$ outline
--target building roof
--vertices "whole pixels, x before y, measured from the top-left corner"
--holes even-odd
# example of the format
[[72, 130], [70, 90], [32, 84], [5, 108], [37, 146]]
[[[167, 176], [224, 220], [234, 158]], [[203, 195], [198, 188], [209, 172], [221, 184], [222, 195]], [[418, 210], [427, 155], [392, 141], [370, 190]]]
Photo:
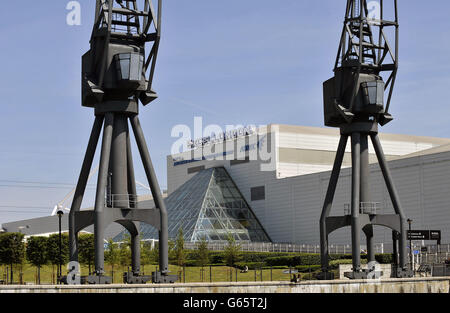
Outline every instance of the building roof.
[[450, 151], [450, 144], [446, 144], [444, 145], [435, 147], [425, 150], [405, 155], [401, 158], [409, 158], [419, 156], [423, 156], [428, 155], [441, 153], [448, 152]]
[[[339, 129], [335, 128], [316, 127], [302, 126], [279, 124], [271, 124], [267, 127], [270, 130], [277, 126], [280, 132], [295, 133], [299, 133], [315, 135], [320, 135], [339, 136], [340, 134]], [[397, 134], [382, 133], [381, 131], [379, 135], [381, 140], [409, 142], [414, 142], [429, 143], [438, 146], [450, 144], [450, 138], [444, 138], [424, 136], [420, 136]]]
[[[5, 232], [16, 232], [24, 234], [26, 236], [47, 236], [59, 232], [59, 223], [58, 216], [46, 216], [37, 218], [17, 221], [1, 224]], [[124, 229], [120, 224], [113, 223], [106, 228], [105, 235], [106, 240], [114, 237]], [[64, 214], [62, 217], [61, 224], [62, 232], [66, 232], [69, 230], [68, 223], [68, 214]], [[94, 233], [94, 227], [95, 226], [91, 225], [83, 231], [89, 233]]]

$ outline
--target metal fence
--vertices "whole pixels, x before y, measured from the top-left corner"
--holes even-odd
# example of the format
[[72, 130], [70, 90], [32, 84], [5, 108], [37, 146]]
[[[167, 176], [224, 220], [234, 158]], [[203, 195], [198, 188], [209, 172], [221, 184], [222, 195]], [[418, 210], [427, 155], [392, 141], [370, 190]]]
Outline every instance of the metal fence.
[[[243, 243], [239, 243], [242, 252], [264, 252], [309, 253], [320, 253], [320, 245], [300, 244], [278, 243], [256, 243], [247, 242]], [[429, 260], [433, 258], [442, 262], [450, 257], [450, 244], [445, 244], [443, 245], [426, 245], [427, 252], [420, 252], [423, 246], [419, 245], [413, 245], [413, 251], [419, 251], [422, 256]], [[351, 253], [351, 245], [346, 245], [332, 244], [328, 246], [330, 255]], [[392, 244], [385, 244], [381, 243], [374, 246], [376, 254], [383, 253], [393, 253], [393, 248]], [[208, 243], [208, 249], [212, 251], [224, 251], [228, 243], [226, 242], [215, 242], [213, 243]], [[197, 250], [197, 243], [185, 243], [185, 249], [190, 250]], [[361, 245], [361, 252], [366, 252], [368, 248], [364, 245]], [[409, 252], [409, 245], [408, 247], [408, 254]]]
[[[320, 253], [320, 245], [297, 244], [281, 243], [239, 243], [242, 252], [268, 252], [291, 253]], [[344, 254], [351, 253], [351, 245], [339, 245], [331, 244], [329, 247], [329, 254]], [[228, 243], [226, 242], [216, 242], [214, 243], [208, 243], [208, 249], [212, 251], [224, 251]], [[387, 253], [392, 252], [392, 248], [386, 252], [386, 245], [379, 244], [375, 246], [375, 253]], [[193, 243], [185, 243], [185, 249], [190, 250], [197, 250], [197, 244]], [[361, 246], [362, 253], [366, 251], [366, 246], [362, 245]]]
[[181, 268], [175, 273], [178, 277], [178, 282], [182, 283], [195, 282], [253, 282], [262, 281], [292, 281], [293, 279], [302, 280], [314, 280], [316, 279], [315, 275], [317, 268], [313, 266], [304, 269], [301, 274], [295, 267], [290, 268], [256, 267], [252, 269], [242, 270], [237, 268], [225, 267], [208, 266], [203, 268], [193, 268], [185, 267]]

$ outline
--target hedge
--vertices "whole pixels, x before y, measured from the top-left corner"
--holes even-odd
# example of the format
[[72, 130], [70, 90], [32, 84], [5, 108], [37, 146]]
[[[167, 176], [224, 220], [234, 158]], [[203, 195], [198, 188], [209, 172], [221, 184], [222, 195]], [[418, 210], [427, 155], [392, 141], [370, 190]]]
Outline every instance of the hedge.
[[393, 258], [392, 254], [388, 253], [384, 253], [386, 254], [376, 254], [375, 257], [376, 261], [381, 264], [392, 264], [393, 262]]
[[[331, 270], [338, 269], [340, 264], [352, 264], [352, 260], [350, 259], [343, 259], [339, 260], [333, 260], [329, 262], [329, 267]], [[361, 264], [367, 264], [367, 260], [365, 259], [361, 259]]]
[[[249, 264], [263, 263], [263, 266], [272, 267], [278, 267], [320, 265], [321, 263], [321, 259], [320, 254], [304, 253], [305, 254], [283, 253], [257, 252], [242, 252], [238, 264], [245, 266], [246, 265], [250, 268]], [[221, 265], [225, 264], [225, 257], [224, 252], [216, 251], [211, 251], [209, 255], [210, 265]], [[376, 261], [381, 264], [388, 264], [392, 263], [392, 254], [376, 254]], [[350, 260], [351, 264], [352, 254], [334, 254], [329, 256], [330, 265], [333, 261], [340, 260]], [[186, 266], [196, 266], [196, 262], [195, 251], [188, 251], [186, 254]], [[361, 260], [367, 260], [367, 254], [361, 254]]]
[[[272, 257], [278, 257], [282, 256], [293, 255], [288, 253], [279, 253], [259, 252], [242, 252], [240, 255], [240, 262], [244, 262], [248, 263], [255, 262], [265, 262], [266, 259]], [[225, 264], [225, 256], [224, 252], [218, 252], [210, 252], [209, 257], [211, 264]], [[188, 259], [195, 259], [195, 256], [193, 254], [189, 253], [187, 256]]]
[[301, 273], [305, 273], [314, 272], [321, 269], [321, 265], [301, 265], [303, 266], [298, 266], [294, 269], [296, 269]]
[[304, 266], [311, 265], [320, 265], [320, 255], [318, 254], [300, 254], [302, 255], [287, 256], [275, 257], [267, 258], [265, 263], [269, 266], [297, 266], [306, 265]]
[[241, 258], [242, 262], [265, 262], [266, 259], [272, 257], [278, 257], [291, 255], [288, 253], [280, 253], [260, 252], [244, 252], [241, 254]]
[[[271, 257], [266, 259], [266, 264], [269, 266], [291, 266], [314, 265], [320, 265], [321, 263], [320, 254], [299, 254], [301, 255], [287, 256]], [[376, 261], [381, 264], [392, 264], [392, 254], [375, 254]], [[332, 255], [329, 257], [330, 263], [334, 261], [343, 260], [348, 260], [350, 265], [352, 258], [352, 254], [339, 254], [337, 255]], [[364, 262], [367, 262], [367, 254], [362, 254], [360, 259]]]
[[264, 267], [264, 262], [237, 262], [235, 265], [235, 267], [241, 270], [244, 270], [247, 265], [248, 269], [249, 270], [253, 270], [257, 269], [258, 270]]

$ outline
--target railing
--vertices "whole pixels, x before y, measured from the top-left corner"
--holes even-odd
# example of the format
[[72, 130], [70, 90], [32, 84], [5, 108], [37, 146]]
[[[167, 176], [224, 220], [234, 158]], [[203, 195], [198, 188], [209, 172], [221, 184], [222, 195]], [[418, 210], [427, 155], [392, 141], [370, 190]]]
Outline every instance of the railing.
[[381, 208], [381, 204], [376, 202], [361, 202], [360, 207], [360, 213], [363, 214], [376, 215], [377, 213]]
[[[241, 248], [241, 251], [248, 252], [282, 252], [305, 253], [320, 253], [320, 245], [300, 244], [276, 243], [238, 242]], [[429, 252], [420, 254], [424, 261], [423, 263], [440, 263], [450, 258], [450, 244], [439, 245], [439, 253], [435, 252], [437, 248], [436, 245], [427, 246]], [[352, 253], [351, 246], [350, 244], [329, 244], [329, 254], [348, 254]], [[375, 254], [388, 253], [392, 253], [393, 251], [391, 242], [387, 244], [379, 243], [374, 245]], [[214, 242], [212, 243], [208, 243], [208, 249], [212, 251], [223, 251], [228, 244], [227, 242]], [[185, 243], [185, 249], [192, 250], [197, 250], [197, 244], [191, 242], [189, 243]], [[367, 252], [367, 245], [361, 245], [361, 252], [363, 253]], [[409, 256], [409, 247], [407, 250]]]
[[[239, 244], [242, 252], [277, 252], [284, 253], [282, 252], [293, 253], [309, 253], [320, 254], [320, 245], [297, 244], [281, 243], [254, 243], [242, 242], [237, 244]], [[346, 254], [351, 253], [351, 245], [339, 245], [331, 244], [329, 247], [329, 255], [340, 254]], [[208, 249], [212, 251], [224, 251], [228, 243], [226, 242], [216, 242], [214, 243], [208, 243]], [[385, 247], [381, 244], [377, 244], [375, 247], [375, 253], [385, 253]], [[185, 249], [192, 250], [197, 250], [197, 243], [185, 243]], [[361, 252], [367, 251], [365, 246], [361, 245]]]
[[105, 200], [105, 205], [106, 207], [119, 208], [137, 208], [138, 204], [138, 197], [137, 195], [127, 194], [119, 195], [121, 194], [109, 194], [111, 195], [106, 195]]
[[[360, 214], [364, 214], [375, 215], [381, 210], [381, 203], [375, 202], [361, 202], [360, 205], [360, 211], [359, 209]], [[351, 205], [349, 204], [344, 204], [344, 214], [345, 216], [349, 216], [352, 214], [351, 209]]]

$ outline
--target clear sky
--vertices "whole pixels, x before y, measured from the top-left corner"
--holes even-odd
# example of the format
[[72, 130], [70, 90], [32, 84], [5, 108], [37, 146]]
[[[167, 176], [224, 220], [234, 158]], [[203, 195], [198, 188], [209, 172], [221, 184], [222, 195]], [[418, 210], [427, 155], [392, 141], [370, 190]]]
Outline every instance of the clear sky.
[[[176, 138], [171, 138], [171, 128], [179, 123], [193, 126], [194, 116], [202, 116], [205, 124], [257, 124], [279, 123], [323, 127], [322, 82], [331, 77], [345, 10], [345, 0], [227, 0], [164, 0], [162, 39], [154, 84], [160, 98], [141, 111], [141, 120], [161, 186], [166, 187], [166, 158]], [[92, 110], [80, 106], [80, 79], [81, 57], [88, 49], [94, 10], [94, 1], [81, 0], [81, 26], [67, 26], [66, 21], [68, 0], [36, 1], [20, 1], [20, 15], [16, 2], [3, 2], [0, 13], [0, 108], [0, 223], [21, 219], [43, 216], [72, 189], [77, 180], [94, 117]], [[400, 68], [391, 111], [396, 120], [384, 128], [384, 132], [443, 137], [450, 137], [450, 106], [448, 94], [450, 87], [450, 2], [446, 0], [421, 1], [417, 0], [399, 0], [400, 22]], [[136, 148], [134, 152], [137, 180], [146, 182]], [[92, 204], [95, 179], [89, 185], [84, 206]]]

